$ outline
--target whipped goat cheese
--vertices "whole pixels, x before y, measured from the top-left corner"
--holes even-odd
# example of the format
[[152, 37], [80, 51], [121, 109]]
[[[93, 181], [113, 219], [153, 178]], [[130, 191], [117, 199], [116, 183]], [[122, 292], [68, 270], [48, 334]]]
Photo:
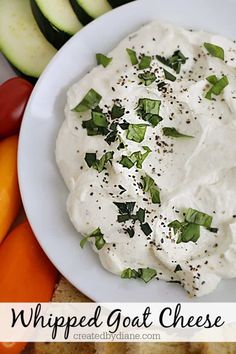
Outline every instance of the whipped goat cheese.
[[89, 240], [106, 270], [126, 278], [140, 278], [147, 282], [153, 278], [179, 282], [191, 296], [201, 296], [214, 290], [222, 278], [236, 278], [236, 60], [236, 44], [226, 38], [204, 32], [186, 30], [169, 24], [152, 22], [125, 39], [106, 56], [99, 54], [96, 59], [101, 63], [68, 90], [65, 119], [59, 133], [56, 146], [56, 160], [69, 191], [67, 206], [69, 216], [74, 226], [83, 237], [82, 246]]

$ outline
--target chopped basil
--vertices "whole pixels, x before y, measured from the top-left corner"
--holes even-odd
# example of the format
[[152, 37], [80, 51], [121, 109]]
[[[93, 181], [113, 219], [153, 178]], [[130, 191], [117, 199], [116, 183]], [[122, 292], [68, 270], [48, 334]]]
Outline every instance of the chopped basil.
[[90, 89], [83, 99], [82, 100], [72, 111], [79, 112], [85, 112], [98, 106], [102, 98], [102, 96], [93, 89]]
[[143, 187], [144, 192], [149, 192], [151, 196], [151, 199], [153, 204], [157, 204], [161, 202], [160, 197], [160, 192], [155, 182], [150, 176], [146, 175], [145, 177], [142, 177], [143, 182], [144, 182], [142, 187]]
[[182, 223], [177, 220], [174, 220], [174, 221], [168, 224], [168, 227], [173, 229], [174, 230], [174, 234], [175, 234], [180, 230], [182, 229]]
[[163, 68], [164, 71], [165, 79], [171, 81], [175, 81], [176, 79], [176, 77], [172, 74], [166, 70], [164, 69]]
[[100, 228], [98, 228], [95, 230], [89, 235], [83, 238], [80, 243], [80, 247], [83, 248], [90, 238], [95, 238], [95, 245], [98, 250], [101, 250], [104, 246], [106, 243], [106, 242], [103, 237], [104, 236], [101, 231]]
[[131, 215], [131, 214], [133, 211], [136, 203], [134, 202], [115, 202], [112, 204], [115, 204], [118, 208], [120, 213], [122, 214], [126, 214]]
[[161, 102], [160, 100], [156, 100], [145, 98], [141, 98], [143, 99], [139, 99], [137, 110], [138, 115], [141, 116], [143, 120], [148, 121], [154, 128], [161, 120], [162, 122], [162, 117], [159, 116], [159, 114]]
[[112, 60], [112, 58], [110, 58], [100, 53], [96, 54], [97, 63], [98, 65], [102, 65], [104, 68], [108, 66], [111, 62]]
[[143, 55], [141, 58], [140, 62], [139, 63], [139, 70], [143, 70], [149, 68], [151, 64], [152, 58], [153, 57], [149, 56]]
[[120, 164], [129, 169], [133, 167], [136, 163], [136, 167], [140, 169], [142, 169], [142, 164], [146, 158], [147, 158], [151, 151], [148, 146], [144, 146], [143, 149], [146, 151], [143, 155], [140, 151], [136, 152], [135, 152], [129, 156], [125, 156], [123, 155], [121, 160], [120, 163]]
[[179, 138], [193, 138], [193, 136], [188, 135], [178, 132], [175, 128], [171, 127], [164, 127], [163, 129], [163, 133], [165, 136]]
[[141, 208], [139, 208], [138, 212], [137, 210], [136, 216], [135, 216], [138, 221], [140, 221], [140, 223], [143, 223], [145, 220], [145, 210]]
[[[206, 93], [205, 98], [206, 98], [210, 100], [212, 99], [212, 94], [217, 95], [217, 96], [221, 94], [221, 93], [227, 85], [228, 87], [229, 82], [227, 76], [223, 76], [221, 79], [217, 79], [215, 75], [214, 75], [207, 77], [207, 81], [213, 84], [212, 88]], [[217, 80], [217, 81], [215, 80], [216, 78]]]
[[108, 126], [108, 122], [105, 114], [101, 112], [94, 110], [93, 110], [91, 114], [92, 116], [92, 120], [94, 124], [96, 127], [100, 127], [107, 128]]
[[135, 142], [139, 143], [143, 141], [146, 133], [147, 125], [143, 124], [129, 124], [129, 125], [126, 138]]
[[138, 60], [136, 52], [134, 50], [127, 48], [126, 50], [130, 58], [130, 60], [132, 64], [133, 65], [134, 65], [138, 64]]
[[96, 155], [96, 153], [86, 153], [85, 158], [85, 160], [89, 168], [90, 166], [90, 169], [97, 160]]
[[134, 163], [129, 157], [122, 155], [122, 157], [119, 163], [124, 167], [129, 169], [133, 167], [134, 165]]
[[106, 167], [106, 165], [109, 161], [111, 164], [112, 157], [113, 159], [114, 152], [110, 151], [111, 152], [107, 152], [98, 160], [96, 156], [96, 153], [86, 153], [85, 158], [86, 164], [87, 162], [88, 167], [92, 167], [98, 171], [100, 174]]
[[182, 271], [182, 269], [180, 265], [178, 264], [175, 269], [174, 271], [175, 273], [179, 271]]
[[185, 57], [180, 50], [176, 50], [171, 57], [167, 58], [157, 55], [156, 58], [163, 64], [171, 68], [178, 74], [180, 73], [182, 63], [183, 64], [185, 64], [188, 58]]
[[125, 269], [121, 274], [121, 278], [126, 279], [133, 279], [131, 278], [135, 279], [139, 277], [139, 275], [137, 271], [133, 269], [129, 268]]
[[187, 223], [186, 225], [183, 225], [183, 227], [180, 233], [177, 241], [177, 244], [182, 242], [186, 243], [192, 241], [192, 242], [196, 242], [199, 239], [200, 235], [200, 225], [191, 223]]
[[147, 283], [153, 279], [157, 274], [156, 270], [151, 268], [139, 268], [137, 272], [135, 269], [127, 268], [121, 274], [121, 278], [126, 279], [135, 279], [139, 278], [143, 280], [146, 284]]
[[154, 73], [148, 72], [147, 73], [139, 74], [138, 77], [145, 86], [150, 86], [156, 79], [156, 75]]
[[212, 223], [213, 218], [209, 215], [191, 208], [190, 207], [187, 211], [185, 218], [186, 221], [190, 223], [199, 224], [197, 225], [203, 226], [207, 228], [210, 228]]
[[114, 104], [113, 108], [112, 106], [111, 115], [112, 119], [120, 118], [124, 115], [125, 111], [125, 108], [122, 107], [116, 104]]
[[144, 233], [146, 236], [147, 236], [152, 233], [152, 230], [149, 224], [147, 223], [143, 223], [145, 224], [141, 224], [141, 229]]
[[211, 55], [218, 58], [222, 60], [224, 60], [224, 49], [218, 46], [211, 43], [204, 42], [204, 46]]
[[147, 283], [153, 279], [157, 274], [156, 270], [151, 268], [140, 268], [138, 269], [139, 277], [139, 278], [143, 280], [146, 284]]
[[96, 124], [95, 126], [93, 119], [89, 119], [91, 120], [83, 121], [82, 123], [82, 127], [87, 130], [87, 135], [89, 136], [102, 135], [106, 135], [108, 131], [107, 128], [97, 126]]
[[117, 130], [114, 130], [108, 133], [108, 134], [104, 140], [110, 145], [111, 143], [116, 141], [117, 137]]
[[207, 76], [206, 80], [213, 85], [215, 85], [218, 81], [218, 80], [216, 76], [217, 75], [212, 75], [208, 77]]
[[[185, 216], [185, 221], [181, 222], [177, 221], [179, 220], [174, 220], [174, 221], [168, 224], [168, 227], [172, 228], [174, 232], [175, 236], [177, 234], [178, 236], [177, 243], [184, 242], [197, 242], [200, 236], [200, 226], [204, 226], [207, 230], [211, 231], [211, 229], [212, 217], [207, 214], [203, 213], [191, 208], [189, 208], [186, 213]], [[214, 232], [219, 230], [214, 228]]]

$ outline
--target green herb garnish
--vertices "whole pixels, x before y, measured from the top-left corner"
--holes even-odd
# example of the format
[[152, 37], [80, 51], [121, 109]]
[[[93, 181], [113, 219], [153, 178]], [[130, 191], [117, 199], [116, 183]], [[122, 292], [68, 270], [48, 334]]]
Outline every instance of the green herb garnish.
[[147, 125], [143, 124], [129, 124], [129, 125], [126, 138], [135, 142], [139, 143], [143, 141], [146, 133]]
[[143, 70], [149, 68], [151, 64], [152, 58], [153, 57], [149, 56], [143, 55], [141, 58], [140, 62], [139, 63], [139, 70]]
[[161, 202], [160, 197], [160, 192], [155, 182], [150, 176], [146, 175], [147, 176], [142, 177], [143, 183], [143, 190], [144, 192], [148, 192], [150, 193], [151, 199], [153, 204], [158, 204]]
[[224, 49], [216, 45], [209, 43], [205, 42], [204, 45], [204, 46], [211, 55], [218, 58], [222, 60], [224, 60]]
[[98, 228], [95, 230], [89, 235], [83, 238], [80, 243], [80, 247], [83, 248], [90, 238], [95, 238], [95, 245], [98, 250], [101, 250], [104, 246], [106, 243], [106, 242], [103, 237], [104, 236], [101, 231], [100, 228]]
[[165, 136], [179, 138], [193, 138], [193, 136], [188, 135], [178, 132], [175, 128], [171, 127], [164, 127], [163, 129], [163, 133]]
[[111, 115], [112, 119], [121, 118], [123, 115], [124, 117], [125, 109], [125, 108], [120, 106], [116, 104], [114, 104], [113, 108], [112, 106]]
[[136, 52], [134, 50], [127, 48], [126, 50], [130, 58], [130, 60], [132, 64], [133, 65], [134, 65], [138, 64], [138, 60]]
[[143, 223], [145, 224], [141, 224], [141, 229], [144, 233], [146, 236], [147, 236], [152, 233], [152, 230], [149, 224], [147, 223]]
[[113, 151], [109, 151], [111, 152], [107, 152], [98, 160], [96, 156], [96, 153], [86, 153], [85, 158], [86, 164], [87, 162], [88, 167], [92, 167], [98, 171], [100, 174], [105, 168], [106, 170], [106, 165], [109, 161], [111, 163], [114, 153]]
[[137, 279], [137, 278], [141, 279], [146, 283], [147, 283], [153, 279], [157, 274], [156, 270], [151, 268], [139, 268], [137, 272], [135, 269], [127, 268], [121, 274], [121, 278], [126, 279]]
[[113, 58], [110, 58], [100, 53], [99, 53], [97, 54], [96, 55], [97, 63], [98, 65], [102, 65], [104, 68], [108, 66], [111, 62]]
[[160, 100], [155, 100], [146, 98], [143, 98], [139, 99], [137, 110], [137, 113], [143, 120], [148, 121], [154, 128], [161, 120], [162, 122], [162, 117], [159, 116], [159, 114], [161, 102]]
[[130, 228], [125, 228], [124, 231], [128, 233], [129, 237], [132, 238], [134, 237], [135, 232], [133, 227], [128, 227]]
[[146, 158], [147, 158], [151, 151], [148, 146], [144, 146], [143, 149], [146, 151], [143, 155], [140, 151], [136, 152], [135, 152], [129, 156], [125, 156], [123, 155], [121, 160], [120, 163], [120, 164], [129, 169], [133, 167], [136, 163], [136, 167], [140, 169], [142, 169], [142, 164]]
[[95, 126], [95, 127], [99, 127], [106, 128], [108, 127], [108, 122], [106, 116], [103, 112], [94, 110], [91, 112], [92, 118], [92, 120]]
[[139, 74], [138, 77], [145, 86], [150, 86], [156, 79], [156, 75], [154, 73], [146, 72], [148, 73]]
[[206, 228], [207, 230], [211, 231], [212, 217], [207, 214], [204, 213], [191, 208], [189, 208], [186, 213], [185, 216], [185, 220], [182, 222], [175, 220], [168, 224], [168, 227], [172, 228], [174, 232], [175, 235], [178, 235], [177, 243], [185, 242], [197, 242], [200, 236], [200, 228], [201, 226]]
[[172, 81], [172, 82], [176, 80], [176, 77], [172, 74], [166, 70], [164, 69], [163, 69], [166, 81], [167, 80]]
[[212, 94], [217, 95], [217, 96], [221, 94], [225, 87], [228, 86], [229, 82], [229, 81], [227, 77], [228, 76], [224, 76], [220, 79], [216, 79], [218, 78], [214, 75], [212, 75], [205, 79], [209, 82], [214, 85], [212, 87], [206, 94], [205, 97], [206, 98], [210, 100], [212, 99]]
[[171, 57], [167, 58], [157, 55], [156, 58], [163, 64], [171, 68], [178, 74], [180, 73], [182, 63], [183, 64], [185, 64], [188, 58], [185, 57], [180, 50], [176, 50]]
[[102, 96], [93, 89], [90, 89], [83, 99], [82, 100], [72, 111], [77, 112], [85, 112], [98, 106], [102, 98]]
[[209, 215], [191, 208], [190, 207], [187, 211], [185, 218], [186, 221], [190, 223], [199, 224], [197, 225], [203, 226], [207, 228], [210, 228], [212, 223], [213, 218]]

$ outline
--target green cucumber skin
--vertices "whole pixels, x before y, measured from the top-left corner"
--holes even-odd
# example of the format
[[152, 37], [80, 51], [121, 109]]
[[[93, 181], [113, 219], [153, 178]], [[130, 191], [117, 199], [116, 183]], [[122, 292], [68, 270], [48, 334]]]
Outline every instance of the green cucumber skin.
[[113, 8], [115, 8], [123, 5], [130, 2], [135, 1], [133, 0], [108, 0], [108, 1]]
[[34, 85], [35, 85], [38, 79], [38, 78], [31, 76], [28, 75], [21, 71], [15, 66], [14, 66], [8, 58], [3, 54], [4, 57], [7, 61], [17, 76], [21, 77], [28, 81]]
[[30, 0], [32, 12], [37, 23], [41, 31], [44, 36], [56, 49], [60, 49], [71, 37], [72, 36], [67, 33], [62, 31], [53, 26], [50, 22], [43, 14], [39, 8], [35, 0]]
[[80, 6], [76, 0], [70, 0], [71, 5], [76, 15], [79, 20], [83, 25], [87, 25], [89, 23], [95, 19], [93, 18], [86, 13], [84, 9]]

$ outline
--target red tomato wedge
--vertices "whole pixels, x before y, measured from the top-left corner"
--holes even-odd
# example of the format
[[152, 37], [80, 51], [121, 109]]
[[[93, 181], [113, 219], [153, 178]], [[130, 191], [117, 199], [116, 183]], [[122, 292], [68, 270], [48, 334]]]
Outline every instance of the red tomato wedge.
[[21, 78], [17, 77], [8, 80], [1, 85], [0, 86], [0, 137], [7, 137], [16, 133], [19, 131], [24, 112], [29, 98], [33, 89], [33, 85], [27, 81]]

